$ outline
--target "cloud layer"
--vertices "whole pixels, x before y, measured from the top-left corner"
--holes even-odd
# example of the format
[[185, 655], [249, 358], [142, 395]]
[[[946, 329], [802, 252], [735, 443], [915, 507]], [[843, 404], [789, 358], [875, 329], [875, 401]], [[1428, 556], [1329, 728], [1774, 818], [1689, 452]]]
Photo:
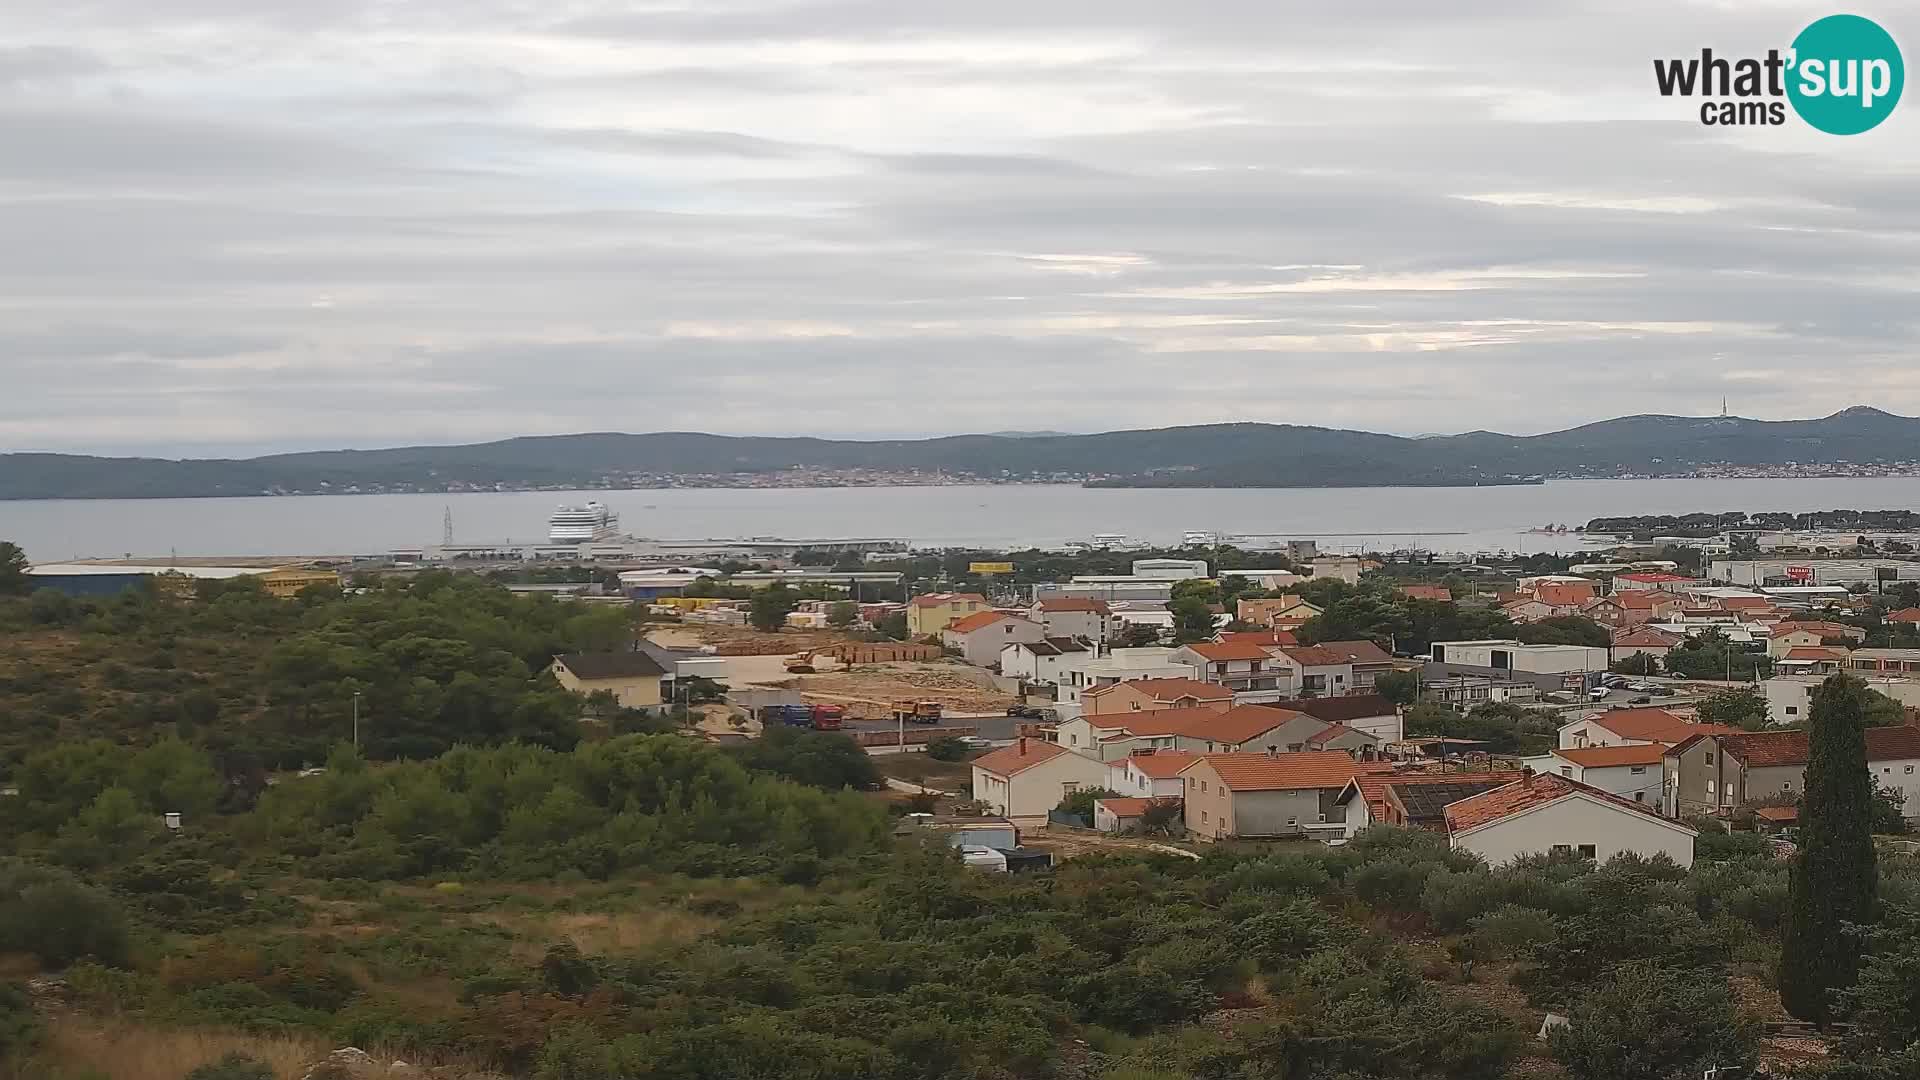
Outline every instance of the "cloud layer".
[[[728, 0], [649, 4], [514, 0], [19, 0], [0, 14], [0, 449], [214, 453], [444, 441], [605, 429], [888, 436], [1010, 429], [1092, 430], [1232, 420], [1314, 423], [1405, 433], [1491, 428], [1526, 434], [1637, 411], [1808, 417], [1860, 402], [1920, 414], [1915, 347], [1920, 251], [1920, 102], [1858, 138], [1825, 137], [1801, 127], [1716, 130], [1653, 90], [1653, 57], [1763, 53], [1830, 9], [1814, 5], [1555, 0], [1289, 2]], [[1889, 12], [1870, 12], [1913, 47], [1920, 31]]]

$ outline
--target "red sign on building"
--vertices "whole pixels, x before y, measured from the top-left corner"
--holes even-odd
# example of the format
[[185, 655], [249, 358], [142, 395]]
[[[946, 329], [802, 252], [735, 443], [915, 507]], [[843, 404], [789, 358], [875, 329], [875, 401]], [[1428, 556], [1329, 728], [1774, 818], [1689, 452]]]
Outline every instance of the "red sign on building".
[[1798, 582], [1808, 582], [1814, 579], [1814, 569], [1810, 566], [1788, 566], [1785, 570], [1786, 577], [1790, 580]]

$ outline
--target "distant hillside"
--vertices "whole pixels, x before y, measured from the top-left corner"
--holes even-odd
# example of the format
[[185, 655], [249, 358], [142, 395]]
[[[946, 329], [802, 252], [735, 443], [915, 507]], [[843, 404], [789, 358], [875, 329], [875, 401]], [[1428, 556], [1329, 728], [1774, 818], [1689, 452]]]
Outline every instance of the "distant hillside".
[[867, 441], [724, 436], [698, 433], [596, 434], [526, 437], [473, 445], [298, 453], [232, 460], [161, 460], [42, 454], [0, 454], [0, 499], [176, 497], [358, 491], [437, 491], [488, 488], [640, 487], [758, 477], [797, 469], [859, 477], [865, 483], [903, 482], [907, 474], [936, 472], [955, 478], [1002, 482], [1071, 479], [1107, 487], [1276, 487], [1459, 486], [1520, 483], [1551, 476], [1681, 475], [1714, 465], [1757, 467], [1890, 464], [1920, 459], [1920, 421], [1858, 406], [1820, 419], [1775, 422], [1723, 417], [1632, 416], [1524, 438], [1488, 432], [1410, 438], [1329, 428], [1240, 423], [1074, 435], [1024, 432], [914, 440]]

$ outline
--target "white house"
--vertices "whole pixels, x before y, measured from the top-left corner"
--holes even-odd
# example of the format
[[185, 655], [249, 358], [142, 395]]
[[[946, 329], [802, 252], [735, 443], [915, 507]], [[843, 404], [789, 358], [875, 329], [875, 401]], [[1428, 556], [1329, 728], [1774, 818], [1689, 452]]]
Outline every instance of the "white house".
[[1191, 666], [1172, 660], [1174, 649], [1163, 647], [1112, 648], [1109, 654], [1089, 663], [1085, 669], [1086, 685], [1090, 687], [1143, 680], [1176, 678], [1191, 679], [1193, 674]]
[[1087, 642], [1068, 638], [1050, 638], [1035, 642], [1016, 642], [1002, 647], [999, 663], [1001, 674], [1030, 682], [1052, 685], [1059, 689], [1071, 688], [1076, 694], [1085, 681], [1085, 669], [1094, 657], [1093, 649]]
[[1669, 747], [1662, 743], [1637, 743], [1628, 745], [1598, 746], [1574, 749], [1557, 749], [1540, 756], [1524, 759], [1524, 764], [1537, 773], [1554, 773], [1636, 802], [1654, 806], [1662, 805], [1664, 789], [1664, 760]]
[[1284, 685], [1291, 687], [1293, 693], [1303, 697], [1339, 696], [1353, 691], [1355, 687], [1354, 664], [1346, 653], [1324, 646], [1282, 646], [1273, 650], [1274, 665], [1286, 672]]
[[1102, 599], [1078, 597], [1050, 597], [1037, 600], [1029, 610], [1029, 619], [1044, 625], [1047, 638], [1079, 638], [1104, 648], [1118, 627], [1110, 604]]
[[1433, 661], [1464, 666], [1509, 670], [1537, 674], [1562, 674], [1578, 672], [1605, 672], [1611, 663], [1609, 648], [1571, 645], [1541, 645], [1525, 644], [1515, 639], [1481, 639], [1483, 640], [1432, 642], [1430, 656]]
[[1616, 709], [1592, 713], [1558, 728], [1557, 746], [1562, 749], [1653, 744], [1674, 745], [1697, 734], [1718, 730], [1734, 731], [1722, 725], [1700, 725], [1665, 709], [1648, 707]]
[[1150, 558], [1133, 561], [1131, 565], [1132, 576], [1147, 579], [1173, 581], [1203, 579], [1208, 576], [1208, 563], [1204, 560], [1195, 560], [1168, 558]]
[[1299, 684], [1294, 681], [1295, 673], [1285, 662], [1278, 661], [1269, 648], [1250, 642], [1237, 641], [1225, 643], [1201, 642], [1181, 646], [1173, 651], [1171, 661], [1189, 665], [1198, 680], [1227, 688], [1234, 692], [1236, 701], [1247, 703], [1274, 701], [1293, 696]]
[[999, 748], [972, 761], [973, 797], [991, 808], [994, 813], [1014, 819], [1043, 818], [1069, 794], [1079, 789], [1099, 787], [1107, 781], [1107, 768], [1104, 763], [1043, 740], [1021, 737], [1009, 746]]
[[1444, 812], [1450, 847], [1480, 855], [1489, 865], [1504, 865], [1525, 854], [1562, 853], [1584, 855], [1601, 863], [1626, 852], [1649, 858], [1663, 853], [1683, 868], [1692, 866], [1696, 831], [1659, 815], [1652, 805], [1633, 802], [1555, 773], [1536, 773], [1524, 779], [1447, 805]]
[[1178, 750], [1160, 750], [1133, 754], [1107, 763], [1108, 773], [1106, 788], [1126, 796], [1145, 798], [1180, 798], [1184, 792], [1180, 771], [1197, 760], [1199, 754]]
[[980, 667], [988, 667], [998, 662], [1004, 646], [1011, 643], [1041, 641], [1046, 636], [1044, 627], [1040, 624], [1018, 616], [1001, 612], [987, 611], [966, 616], [946, 626], [941, 632], [942, 643], [947, 648], [957, 650], [968, 664]]

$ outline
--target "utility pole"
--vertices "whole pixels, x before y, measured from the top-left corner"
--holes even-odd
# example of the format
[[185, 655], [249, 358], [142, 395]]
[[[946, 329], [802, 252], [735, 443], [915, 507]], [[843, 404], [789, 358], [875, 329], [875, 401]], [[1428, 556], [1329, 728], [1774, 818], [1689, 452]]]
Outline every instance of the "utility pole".
[[352, 697], [352, 737], [354, 746], [357, 750], [360, 744], [359, 735], [359, 706], [361, 695], [360, 690], [354, 690]]

